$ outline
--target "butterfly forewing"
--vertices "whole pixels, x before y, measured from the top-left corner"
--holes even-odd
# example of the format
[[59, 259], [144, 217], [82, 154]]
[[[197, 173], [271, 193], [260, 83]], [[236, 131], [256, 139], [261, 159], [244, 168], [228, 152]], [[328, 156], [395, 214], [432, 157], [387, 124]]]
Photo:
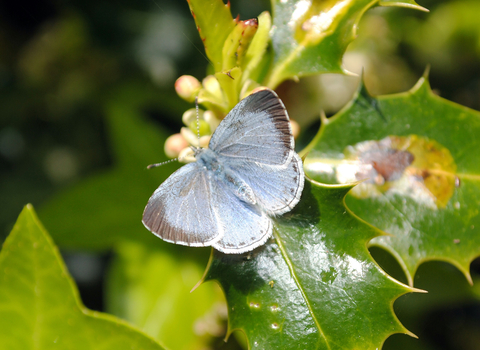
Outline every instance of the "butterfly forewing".
[[293, 153], [294, 143], [287, 113], [283, 104], [275, 93], [270, 90], [262, 90], [247, 97], [237, 104], [225, 118], [215, 131], [210, 142], [209, 147], [221, 157], [227, 157], [231, 159], [246, 159], [268, 165], [282, 165], [290, 160]]
[[212, 185], [208, 172], [196, 162], [184, 166], [171, 175], [154, 193], [146, 206], [143, 216], [143, 223], [149, 230], [164, 240], [179, 244], [193, 246], [208, 246], [220, 239], [224, 231], [218, 217], [214, 203]]

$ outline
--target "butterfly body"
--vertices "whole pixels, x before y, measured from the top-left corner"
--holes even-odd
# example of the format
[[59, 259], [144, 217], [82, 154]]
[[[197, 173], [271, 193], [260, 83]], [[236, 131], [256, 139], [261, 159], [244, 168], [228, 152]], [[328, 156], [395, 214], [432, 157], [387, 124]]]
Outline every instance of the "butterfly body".
[[291, 210], [299, 201], [304, 182], [304, 174], [301, 160], [293, 149], [294, 144], [287, 113], [278, 96], [272, 90], [263, 90], [245, 98], [226, 116], [212, 136], [208, 149], [194, 149], [195, 162], [185, 165], [174, 173], [154, 192], [144, 211], [143, 222], [148, 229], [164, 240], [175, 243], [192, 246], [211, 246], [225, 253], [242, 253], [253, 249], [265, 243], [272, 233], [272, 216], [280, 215]]
[[204, 171], [208, 171], [208, 177], [213, 180], [225, 183], [227, 186], [239, 199], [251, 204], [256, 204], [255, 197], [253, 191], [247, 183], [236, 172], [231, 170], [228, 166], [225, 166], [215, 153], [215, 152], [209, 149], [201, 149], [195, 156], [198, 165], [204, 168]]

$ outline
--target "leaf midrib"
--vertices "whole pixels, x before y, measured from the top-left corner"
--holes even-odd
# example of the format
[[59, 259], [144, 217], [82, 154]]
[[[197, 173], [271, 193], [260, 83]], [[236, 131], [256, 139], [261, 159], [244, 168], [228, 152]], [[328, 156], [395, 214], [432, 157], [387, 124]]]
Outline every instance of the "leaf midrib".
[[[328, 349], [331, 350], [330, 346], [322, 329], [319, 322], [316, 317], [312, 307], [306, 293], [295, 272], [293, 264], [289, 257], [284, 245], [276, 230], [273, 230], [273, 234], [276, 242], [285, 261], [289, 269], [291, 275], [299, 289], [305, 302], [310, 314], [313, 319], [321, 337], [324, 339]], [[317, 350], [319, 347], [319, 341], [317, 344]]]
[[41, 339], [40, 314], [40, 300], [36, 293], [36, 289], [38, 285], [39, 263], [38, 265], [39, 260], [37, 252], [34, 247], [35, 243], [35, 240], [32, 234], [32, 232], [30, 229], [30, 240], [33, 245], [34, 251], [33, 249], [34, 271], [34, 283], [33, 290], [34, 294], [35, 314], [34, 328], [32, 337], [34, 349], [41, 349], [41, 342], [40, 337]]
[[[308, 159], [308, 164], [313, 164], [318, 163], [327, 164], [332, 166], [336, 166], [344, 164], [362, 165], [365, 164], [357, 160], [351, 159], [352, 160], [347, 159], [323, 158], [312, 157]], [[433, 174], [446, 176], [453, 177], [457, 177], [461, 179], [466, 179], [480, 181], [480, 174], [463, 173], [459, 173], [447, 171], [440, 169], [430, 168], [426, 168], [429, 172]], [[422, 169], [424, 168], [412, 167], [418, 169]]]

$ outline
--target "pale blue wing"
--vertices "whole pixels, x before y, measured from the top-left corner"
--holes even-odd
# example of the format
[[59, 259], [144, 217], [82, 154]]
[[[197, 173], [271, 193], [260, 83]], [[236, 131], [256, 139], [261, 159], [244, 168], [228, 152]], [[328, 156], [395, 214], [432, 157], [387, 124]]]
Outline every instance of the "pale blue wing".
[[291, 160], [294, 148], [294, 142], [288, 115], [283, 104], [276, 94], [270, 90], [262, 90], [245, 98], [235, 106], [219, 125], [212, 136], [209, 146], [220, 157], [234, 159], [246, 159], [268, 165], [282, 165]]
[[149, 200], [144, 212], [142, 221], [146, 228], [156, 235], [166, 241], [189, 246], [208, 246], [220, 239], [223, 235], [223, 227], [220, 223], [212, 195], [212, 183], [205, 169], [195, 162], [185, 165], [174, 173], [157, 189]]
[[264, 244], [272, 233], [272, 220], [259, 207], [244, 202], [237, 198], [229, 188], [223, 182], [217, 182], [214, 188], [216, 206], [218, 206], [220, 219], [224, 226], [225, 233], [221, 239], [212, 245], [216, 249], [224, 253], [231, 254], [238, 254], [250, 251]]
[[299, 201], [304, 187], [304, 174], [302, 160], [295, 152], [292, 160], [286, 166], [269, 166], [247, 161], [239, 162], [231, 162], [228, 167], [237, 174], [249, 185], [253, 192], [258, 205], [270, 215], [279, 215], [291, 211]]

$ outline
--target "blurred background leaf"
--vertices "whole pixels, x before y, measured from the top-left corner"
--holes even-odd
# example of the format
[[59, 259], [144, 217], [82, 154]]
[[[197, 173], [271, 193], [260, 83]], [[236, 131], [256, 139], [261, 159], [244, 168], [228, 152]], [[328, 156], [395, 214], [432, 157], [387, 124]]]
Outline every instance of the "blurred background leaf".
[[4, 348], [21, 350], [36, 349], [49, 349], [56, 347], [63, 349], [141, 349], [162, 350], [161, 346], [123, 321], [107, 314], [91, 311], [83, 306], [74, 283], [64, 265], [55, 245], [39, 221], [31, 205], [27, 205], [20, 215], [17, 222], [5, 243], [0, 254], [0, 342]]
[[[105, 171], [117, 161], [109, 139], [108, 115], [114, 114], [109, 107], [120, 99], [139, 118], [143, 118], [168, 130], [164, 136], [179, 128], [182, 121], [178, 118], [188, 105], [174, 93], [173, 84], [180, 72], [203, 76], [206, 60], [192, 66], [189, 59], [197, 50], [191, 42], [201, 45], [186, 3], [165, 2], [158, 6], [153, 1], [133, 2], [124, 6], [113, 3], [88, 1], [65, 3], [42, 1], [19, 4], [1, 2], [0, 40], [2, 41], [0, 59], [0, 80], [1, 130], [0, 134], [2, 178], [1, 185], [3, 209], [0, 214], [3, 238], [9, 230], [16, 216], [26, 202], [41, 203], [60, 190], [68, 188], [93, 174]], [[162, 158], [163, 142], [159, 138], [157, 153], [143, 167]]]
[[128, 86], [126, 90], [116, 94], [116, 99], [106, 106], [107, 122], [114, 162], [114, 166], [109, 170], [93, 176], [61, 193], [44, 205], [40, 212], [45, 224], [54, 232], [58, 232], [53, 237], [63, 248], [80, 249], [108, 249], [121, 239], [153, 241], [153, 235], [145, 234], [141, 220], [145, 199], [149, 197], [154, 189], [162, 182], [178, 167], [178, 163], [171, 163], [153, 171], [147, 171], [146, 164], [168, 160], [162, 153], [163, 143], [168, 134], [145, 119], [138, 111], [138, 104], [134, 96], [140, 96], [143, 103], [146, 92], [139, 87]]
[[[323, 110], [329, 115], [334, 114], [350, 100], [357, 88], [362, 70], [365, 83], [372, 96], [405, 91], [411, 88], [423, 73], [427, 65], [431, 65], [429, 79], [434, 92], [447, 99], [480, 111], [480, 55], [478, 51], [479, 33], [473, 14], [479, 6], [477, 1], [448, 1], [424, 0], [418, 4], [428, 9], [429, 13], [404, 8], [376, 7], [366, 12], [358, 24], [357, 37], [348, 47], [343, 58], [343, 68], [359, 76], [344, 76], [337, 74], [322, 74], [300, 79], [300, 84], [286, 81], [277, 89], [285, 104], [291, 117], [299, 122], [310, 139], [317, 130], [307, 128], [318, 119], [319, 111]], [[442, 35], [446, 30], [449, 35]]]
[[226, 333], [226, 324], [227, 312], [222, 292], [216, 283], [205, 283], [190, 292], [201, 278], [204, 268], [190, 259], [183, 259], [179, 261], [178, 256], [168, 251], [131, 242], [123, 242], [116, 251], [116, 256], [113, 260], [107, 286], [107, 293], [108, 297], [106, 311], [129, 321], [151, 336], [159, 340], [170, 349], [205, 349], [215, 345]]

